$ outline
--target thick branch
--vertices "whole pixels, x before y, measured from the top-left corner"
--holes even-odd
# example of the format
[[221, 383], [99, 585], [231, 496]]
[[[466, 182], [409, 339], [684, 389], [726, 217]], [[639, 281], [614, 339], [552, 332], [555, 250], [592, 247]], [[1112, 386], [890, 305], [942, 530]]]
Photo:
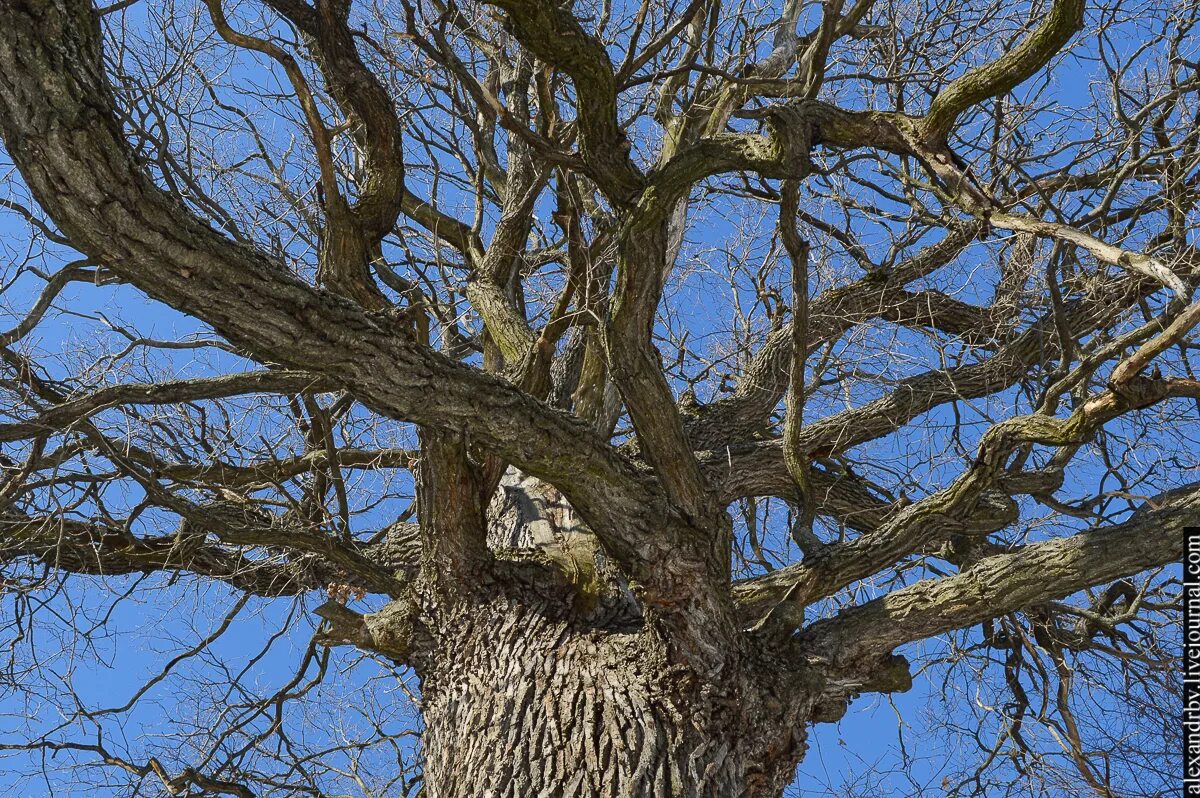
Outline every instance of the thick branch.
[[1003, 614], [1030, 608], [1089, 587], [1179, 561], [1183, 555], [1184, 527], [1200, 524], [1200, 484], [1196, 484], [1150, 499], [1129, 521], [1109, 527], [1026, 546], [1016, 553], [985, 558], [958, 576], [922, 581], [862, 605], [844, 611], [834, 618], [816, 623], [804, 632], [803, 639], [815, 654], [838, 664], [881, 655], [904, 643], [965, 627]]
[[178, 533], [138, 538], [123, 529], [61, 517], [32, 518], [10, 513], [0, 520], [0, 564], [30, 557], [57, 571], [106, 577], [160, 571], [189, 573], [200, 577], [222, 581], [237, 589], [262, 596], [292, 595], [318, 589], [333, 579], [346, 579], [344, 572], [321, 564], [318, 560], [282, 562], [276, 559], [250, 559], [237, 549], [222, 547], [206, 540], [204, 535], [182, 529]]
[[926, 140], [941, 143], [952, 129], [959, 115], [972, 106], [986, 99], [1007, 93], [1041, 69], [1050, 61], [1082, 26], [1085, 6], [1084, 0], [1056, 0], [1036, 30], [1018, 45], [993, 62], [970, 71], [947, 86], [935, 98], [922, 124]]
[[1127, 384], [1120, 392], [1110, 390], [1088, 399], [1071, 416], [1062, 419], [1036, 414], [1012, 418], [994, 425], [983, 437], [975, 463], [949, 486], [894, 514], [880, 528], [851, 541], [824, 549], [802, 562], [739, 586], [737, 593], [746, 616], [760, 616], [785, 601], [776, 616], [789, 627], [803, 624], [803, 610], [808, 604], [887, 567], [960, 529], [965, 519], [980, 509], [982, 499], [994, 486], [1007, 459], [1020, 444], [1037, 443], [1056, 447], [1077, 445], [1089, 440], [1105, 423], [1129, 411], [1143, 408], [1173, 397], [1192, 397], [1200, 395], [1200, 384], [1190, 380], [1141, 380]]
[[539, 58], [563, 70], [574, 81], [577, 100], [580, 153], [591, 175], [608, 195], [617, 202], [628, 204], [635, 200], [645, 181], [630, 156], [630, 146], [619, 124], [617, 110], [617, 85], [613, 67], [603, 44], [586, 32], [567, 7], [545, 0], [493, 0], [493, 4], [508, 12], [514, 32], [521, 43]]

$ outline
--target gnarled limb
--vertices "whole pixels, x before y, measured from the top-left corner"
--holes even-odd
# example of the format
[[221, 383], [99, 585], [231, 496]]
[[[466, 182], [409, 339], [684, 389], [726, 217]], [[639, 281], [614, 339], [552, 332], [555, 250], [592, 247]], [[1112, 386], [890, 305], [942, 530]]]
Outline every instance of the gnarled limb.
[[618, 122], [616, 78], [612, 64], [603, 45], [584, 30], [568, 9], [543, 0], [496, 0], [494, 4], [508, 13], [516, 36], [537, 57], [565, 71], [573, 80], [578, 101], [579, 143], [580, 155], [591, 177], [616, 203], [632, 204], [644, 183], [644, 178], [630, 157], [630, 148]]
[[1036, 29], [1020, 43], [992, 62], [972, 70], [953, 81], [939, 92], [932, 102], [922, 124], [922, 131], [927, 140], [934, 143], [942, 143], [952, 129], [958, 117], [967, 109], [985, 100], [1008, 92], [1043, 68], [1082, 27], [1085, 5], [1084, 0], [1054, 0], [1050, 9]]
[[1200, 487], [1194, 484], [1150, 499], [1127, 522], [1025, 546], [1017, 552], [984, 558], [959, 575], [922, 581], [839, 613], [836, 617], [813, 624], [802, 635], [806, 647], [815, 655], [843, 664], [884, 654], [907, 641], [926, 638], [1066, 596], [1090, 586], [1101, 585], [1124, 576], [1179, 561], [1183, 554], [1184, 527], [1200, 523]]
[[207, 540], [203, 532], [185, 524], [173, 533], [154, 536], [136, 536], [121, 528], [62, 517], [29, 517], [11, 512], [0, 519], [0, 562], [8, 563], [28, 558], [60, 572], [103, 577], [160, 572], [176, 572], [219, 581], [251, 594], [268, 597], [299, 594], [320, 589], [331, 581], [347, 579], [346, 574], [315, 559], [250, 558], [238, 549]]

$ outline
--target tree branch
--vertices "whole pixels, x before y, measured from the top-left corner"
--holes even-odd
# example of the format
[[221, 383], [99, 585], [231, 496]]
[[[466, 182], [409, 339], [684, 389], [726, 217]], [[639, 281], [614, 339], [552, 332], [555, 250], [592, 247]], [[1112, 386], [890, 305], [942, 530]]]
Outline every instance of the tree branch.
[[201, 379], [180, 380], [160, 383], [112, 385], [101, 388], [87, 395], [72, 399], [45, 410], [33, 420], [0, 425], [0, 441], [7, 442], [61, 432], [82, 420], [110, 408], [122, 405], [154, 405], [218, 399], [254, 393], [293, 393], [328, 390], [331, 386], [330, 381], [308, 373], [291, 371], [258, 371]]
[[986, 99], [1007, 93], [1044, 67], [1083, 25], [1085, 0], [1054, 0], [1050, 10], [1036, 30], [997, 60], [972, 70], [949, 84], [935, 97], [922, 123], [922, 129], [927, 142], [939, 144], [944, 142], [959, 116], [968, 108]]
[[566, 7], [542, 0], [491, 0], [494, 5], [507, 11], [516, 37], [537, 57], [565, 71], [574, 81], [577, 100], [580, 155], [596, 183], [617, 203], [632, 204], [646, 181], [631, 158], [629, 144], [619, 125], [617, 111], [617, 85], [613, 67], [603, 44], [587, 33]]
[[1070, 595], [1079, 590], [1181, 560], [1183, 552], [1185, 526], [1200, 524], [1200, 482], [1149, 499], [1128, 521], [1105, 528], [1025, 546], [1019, 552], [985, 558], [961, 574], [940, 579], [925, 580], [862, 605], [842, 611], [836, 617], [813, 624], [801, 634], [805, 647], [817, 656], [839, 665], [880, 656], [904, 643], [936, 635]]

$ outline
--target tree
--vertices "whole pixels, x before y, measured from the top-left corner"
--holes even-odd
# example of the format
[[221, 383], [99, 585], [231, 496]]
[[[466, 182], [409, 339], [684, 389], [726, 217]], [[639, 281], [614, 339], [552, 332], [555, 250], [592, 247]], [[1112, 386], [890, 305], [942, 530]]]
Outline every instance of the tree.
[[[0, 553], [16, 652], [46, 591], [82, 581], [168, 591], [219, 581], [233, 594], [290, 603], [326, 593], [315, 638], [282, 704], [335, 647], [351, 646], [419, 676], [424, 795], [782, 795], [804, 754], [810, 725], [837, 720], [857, 696], [909, 689], [911, 643], [973, 639], [960, 657], [1003, 658], [1011, 705], [989, 759], [1026, 757], [1018, 779], [1032, 785], [1040, 762], [1020, 724], [1051, 723], [1083, 794], [1118, 795], [1131, 771], [1091, 746], [1070, 686], [1083, 656], [1113, 664], [1150, 717], [1170, 693], [1178, 563], [1185, 524], [1200, 524], [1196, 365], [1200, 255], [1192, 245], [1200, 161], [1194, 4], [976, 3], [740, 3], [377, 2], [278, 0], [93, 6], [84, 0], [8, 0], [0, 5], [0, 135], [19, 177], [3, 206], [26, 225], [7, 285], [43, 284], [2, 339], [5, 459]], [[149, 794], [326, 794], [309, 758], [293, 753], [278, 721], [242, 749], [198, 761], [125, 758], [104, 741], [31, 740], [20, 747], [94, 756]], [[167, 340], [93, 310], [88, 297], [141, 294], [185, 333]], [[275, 733], [279, 772], [250, 768], [248, 751]], [[1030, 711], [1031, 672], [1053, 706]], [[947, 791], [982, 790], [985, 765]]]

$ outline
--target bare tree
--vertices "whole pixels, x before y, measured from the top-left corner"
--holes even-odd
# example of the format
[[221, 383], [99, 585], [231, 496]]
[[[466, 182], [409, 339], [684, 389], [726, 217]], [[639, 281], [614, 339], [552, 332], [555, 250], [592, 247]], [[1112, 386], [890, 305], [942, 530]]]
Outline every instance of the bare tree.
[[[835, 722], [857, 696], [909, 690], [918, 665], [959, 708], [934, 711], [933, 725], [978, 743], [938, 773], [944, 794], [1168, 795], [1176, 679], [1182, 527], [1200, 522], [1195, 218], [1200, 188], [1200, 71], [1196, 3], [1060, 0], [949, 3], [918, 0], [552, 2], [548, 0], [179, 0], [169, 1], [5, 0], [0, 5], [0, 133], [13, 168], [4, 199], [8, 331], [0, 335], [3, 463], [0, 524], [6, 692], [60, 719], [4, 749], [103, 769], [128, 795], [781, 796], [793, 781], [813, 724]], [[128, 702], [79, 695], [46, 652], [47, 633], [100, 659], [129, 602], [175, 647]], [[170, 679], [178, 698], [162, 736], [129, 734], [146, 694]], [[220, 654], [229, 629], [259, 629], [262, 645], [241, 670]], [[420, 746], [396, 708], [420, 705]], [[271, 671], [284, 681], [252, 687], [246, 675]], [[275, 643], [300, 633], [291, 659]]]

